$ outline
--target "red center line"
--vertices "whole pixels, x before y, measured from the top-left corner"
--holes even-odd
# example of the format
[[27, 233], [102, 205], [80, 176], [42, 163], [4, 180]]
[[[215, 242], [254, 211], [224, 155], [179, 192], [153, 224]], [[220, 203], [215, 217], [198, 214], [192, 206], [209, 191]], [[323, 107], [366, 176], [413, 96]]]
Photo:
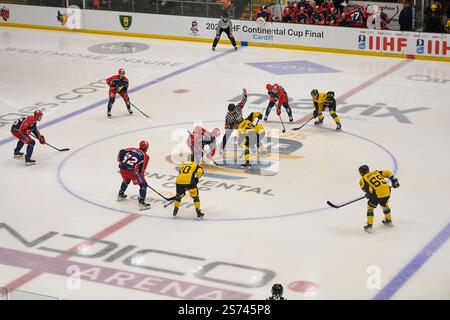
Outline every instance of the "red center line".
[[[373, 84], [389, 75], [398, 70], [408, 63], [413, 61], [409, 59], [405, 59], [399, 63], [389, 68], [381, 73], [366, 81], [356, 87], [345, 93], [336, 99], [337, 102], [340, 103], [344, 102], [345, 100], [368, 87]], [[307, 114], [293, 123], [297, 124], [301, 124], [310, 119], [311, 114]]]
[[[123, 218], [117, 222], [109, 226], [91, 237], [93, 239], [98, 240], [102, 239], [115, 232], [123, 228], [142, 216], [135, 214], [137, 215], [129, 215]], [[17, 289], [27, 283], [31, 281], [42, 274], [42, 272], [34, 271], [29, 271], [29, 272], [7, 284], [6, 287], [7, 291], [11, 291]], [[55, 259], [63, 261], [69, 259], [80, 247], [84, 246], [88, 246], [92, 244], [92, 241], [87, 240], [80, 243], [54, 258]], [[6, 295], [4, 293], [0, 295]]]

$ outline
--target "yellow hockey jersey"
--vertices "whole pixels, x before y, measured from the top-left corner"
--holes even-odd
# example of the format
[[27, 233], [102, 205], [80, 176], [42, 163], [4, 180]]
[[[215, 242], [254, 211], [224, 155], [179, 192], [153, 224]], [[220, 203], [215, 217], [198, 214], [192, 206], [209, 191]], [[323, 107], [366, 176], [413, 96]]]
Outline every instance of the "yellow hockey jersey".
[[389, 186], [385, 180], [385, 178], [392, 178], [393, 174], [389, 169], [384, 171], [374, 171], [364, 174], [361, 178], [359, 183], [362, 190], [371, 194], [375, 193], [378, 198], [389, 197], [391, 191]]
[[202, 176], [204, 171], [200, 165], [194, 162], [187, 162], [189, 163], [181, 164], [180, 168], [179, 173], [176, 180], [176, 184], [187, 185], [194, 185], [196, 184], [196, 180], [200, 179]]

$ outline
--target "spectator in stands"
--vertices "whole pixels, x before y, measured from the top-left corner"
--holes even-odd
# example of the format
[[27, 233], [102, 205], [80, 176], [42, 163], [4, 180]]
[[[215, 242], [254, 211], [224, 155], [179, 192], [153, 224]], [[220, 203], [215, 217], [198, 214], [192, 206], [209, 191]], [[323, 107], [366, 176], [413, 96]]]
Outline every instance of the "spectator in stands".
[[399, 18], [400, 30], [403, 31], [412, 31], [412, 9], [409, 3], [410, 2], [405, 2], [404, 7], [400, 13]]
[[254, 15], [253, 19], [256, 21], [259, 17], [263, 17], [266, 21], [267, 22], [272, 22], [272, 14], [271, 12], [266, 5], [263, 5], [262, 8], [257, 11]]
[[322, 7], [322, 12], [325, 17], [330, 13], [332, 7], [333, 9], [334, 7], [333, 2], [331, 0], [327, 0], [322, 4], [321, 9]]
[[347, 14], [346, 12], [342, 12], [341, 17], [341, 18], [338, 23], [339, 26], [344, 27], [349, 27], [351, 26], [350, 22], [350, 18]]
[[383, 7], [379, 7], [381, 8], [380, 15], [380, 26], [381, 30], [388, 30], [388, 24], [390, 23], [390, 19], [388, 15], [384, 12]]
[[348, 2], [348, 0], [333, 0], [333, 4], [336, 9], [336, 11], [338, 14], [342, 14], [344, 11], [344, 6], [347, 6]]
[[315, 10], [311, 15], [310, 23], [316, 25], [322, 25], [325, 23], [325, 19], [323, 14], [322, 13], [321, 7], [317, 5], [315, 8]]
[[306, 0], [306, 6], [305, 11], [311, 19], [311, 16], [315, 10], [315, 5], [316, 7], [315, 1], [311, 0], [311, 1]]
[[295, 21], [296, 20], [292, 19], [292, 9], [288, 6], [286, 6], [283, 11], [282, 14], [282, 22], [289, 23], [294, 23]]
[[296, 22], [299, 24], [309, 24], [310, 22], [310, 18], [308, 14], [306, 13], [305, 8], [306, 7], [300, 7], [300, 8], [296, 16]]
[[333, 7], [331, 7], [329, 12], [325, 19], [325, 24], [331, 26], [337, 26], [339, 23], [340, 18], [338, 14], [336, 14], [336, 9]]
[[440, 11], [437, 4], [433, 2], [431, 5], [430, 10], [426, 18], [425, 23], [425, 32], [434, 33], [443, 33], [443, 26], [441, 18]]

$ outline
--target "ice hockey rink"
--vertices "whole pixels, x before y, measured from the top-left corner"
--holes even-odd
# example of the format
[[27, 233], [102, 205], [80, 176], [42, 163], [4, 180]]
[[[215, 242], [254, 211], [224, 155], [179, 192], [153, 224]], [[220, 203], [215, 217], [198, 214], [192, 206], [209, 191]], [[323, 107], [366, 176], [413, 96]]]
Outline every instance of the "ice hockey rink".
[[[0, 287], [9, 288], [9, 294], [27, 298], [92, 299], [266, 299], [274, 282], [284, 284], [286, 299], [450, 299], [450, 232], [448, 200], [450, 193], [449, 107], [450, 71], [449, 63], [250, 47], [241, 47], [235, 52], [230, 45], [221, 44], [212, 53], [211, 44], [4, 27], [0, 29], [0, 161], [1, 165], [0, 254]], [[136, 185], [128, 188], [126, 201], [117, 202], [116, 197], [121, 181], [115, 157], [121, 148], [137, 146], [140, 140], [148, 140], [150, 160], [146, 176], [149, 185], [168, 197], [174, 195], [178, 162], [170, 154], [185, 150], [186, 131], [199, 124], [209, 129], [217, 127], [222, 130], [228, 103], [238, 102], [243, 88], [248, 89], [249, 97], [243, 113], [263, 110], [268, 102], [265, 85], [274, 81], [285, 87], [296, 121], [312, 111], [311, 89], [336, 92], [343, 132], [334, 132], [335, 125], [327, 112], [322, 128], [309, 124], [299, 131], [292, 131], [286, 113], [281, 113], [288, 131], [279, 134], [277, 153], [261, 162], [258, 170], [244, 171], [238, 167], [204, 164], [205, 174], [199, 185], [204, 220], [198, 222], [190, 199], [184, 198], [177, 218], [172, 218], [172, 206], [164, 208], [165, 201], [149, 189], [147, 197], [153, 208], [145, 211], [138, 211]], [[362, 231], [366, 221], [366, 202], [362, 200], [338, 209], [330, 208], [325, 201], [341, 203], [360, 197], [358, 166], [366, 163], [372, 169], [391, 169], [399, 179], [400, 188], [393, 189], [390, 203], [394, 228], [382, 225], [382, 211], [377, 207], [372, 235]], [[45, 114], [38, 126], [48, 143], [59, 148], [70, 148], [69, 152], [60, 152], [38, 143], [34, 150], [35, 166], [25, 167], [23, 159], [12, 158], [16, 140], [9, 133], [13, 121], [38, 109]], [[136, 110], [131, 117], [118, 95], [109, 120], [106, 116], [108, 89], [104, 79], [116, 73], [122, 66], [130, 82], [129, 97], [134, 105], [151, 117], [146, 118]], [[273, 109], [265, 129], [275, 133], [282, 128]]]

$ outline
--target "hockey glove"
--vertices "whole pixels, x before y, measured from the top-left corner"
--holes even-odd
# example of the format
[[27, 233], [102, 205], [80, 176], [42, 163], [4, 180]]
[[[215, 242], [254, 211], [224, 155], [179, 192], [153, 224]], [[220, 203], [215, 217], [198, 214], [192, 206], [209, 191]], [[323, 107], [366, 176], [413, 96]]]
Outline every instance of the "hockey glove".
[[247, 91], [244, 87], [243, 91], [243, 95], [246, 96], [247, 96]]
[[397, 178], [393, 177], [390, 179], [392, 183], [392, 187], [394, 188], [398, 188], [399, 187], [399, 183]]
[[46, 143], [45, 139], [43, 135], [40, 135], [39, 137], [39, 141], [41, 144], [45, 144]]
[[316, 118], [318, 116], [318, 112], [317, 109], [313, 111], [313, 118]]
[[260, 113], [257, 118], [261, 120], [263, 117], [264, 116]]
[[281, 108], [277, 107], [276, 111], [277, 115], [281, 115]]
[[371, 198], [371, 193], [367, 192], [366, 191], [365, 196], [368, 200], [369, 199]]

